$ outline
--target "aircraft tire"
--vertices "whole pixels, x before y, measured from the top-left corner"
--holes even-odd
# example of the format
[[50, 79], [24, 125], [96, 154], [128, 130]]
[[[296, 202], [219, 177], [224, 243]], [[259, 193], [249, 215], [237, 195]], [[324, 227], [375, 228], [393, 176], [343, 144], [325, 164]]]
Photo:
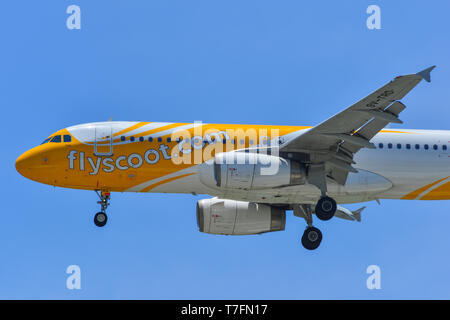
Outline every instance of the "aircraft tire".
[[321, 197], [317, 203], [315, 207], [315, 213], [317, 217], [321, 220], [326, 221], [331, 219], [334, 215], [336, 211], [337, 207], [336, 201], [333, 198], [329, 197]]
[[95, 214], [94, 218], [94, 222], [97, 227], [102, 227], [106, 225], [107, 221], [107, 217], [106, 213], [102, 212], [99, 212]]
[[314, 250], [318, 248], [322, 240], [322, 235], [321, 231], [317, 228], [313, 227], [308, 227], [304, 232], [301, 241], [304, 248], [310, 250]]

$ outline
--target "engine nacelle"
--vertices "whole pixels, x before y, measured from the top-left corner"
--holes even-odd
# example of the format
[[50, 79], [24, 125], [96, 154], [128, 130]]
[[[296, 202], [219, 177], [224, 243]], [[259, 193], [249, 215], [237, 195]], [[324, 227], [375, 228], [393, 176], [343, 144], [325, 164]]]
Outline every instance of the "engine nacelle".
[[234, 235], [246, 235], [277, 231], [281, 231], [285, 229], [286, 214], [284, 209], [264, 204], [230, 200], [224, 199], [213, 198], [201, 200], [197, 202], [197, 222], [200, 232], [213, 234]]
[[200, 168], [200, 181], [209, 187], [231, 189], [246, 189], [244, 190], [271, 188], [283, 186], [304, 184], [306, 180], [305, 168], [299, 163], [272, 155], [240, 151], [238, 152], [229, 152], [216, 155], [213, 160], [208, 161], [202, 164]]

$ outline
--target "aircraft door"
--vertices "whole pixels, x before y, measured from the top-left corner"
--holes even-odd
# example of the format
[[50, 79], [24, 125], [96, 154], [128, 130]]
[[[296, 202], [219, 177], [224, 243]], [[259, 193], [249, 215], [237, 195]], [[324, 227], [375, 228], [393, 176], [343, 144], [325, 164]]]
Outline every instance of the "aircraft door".
[[113, 156], [113, 134], [111, 126], [96, 126], [94, 129], [94, 155], [99, 156]]

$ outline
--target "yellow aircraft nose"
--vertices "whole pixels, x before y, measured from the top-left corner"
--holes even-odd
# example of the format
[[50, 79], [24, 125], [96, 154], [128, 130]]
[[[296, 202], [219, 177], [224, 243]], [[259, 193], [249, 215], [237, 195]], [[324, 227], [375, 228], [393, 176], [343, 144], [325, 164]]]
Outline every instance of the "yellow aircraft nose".
[[33, 178], [34, 174], [33, 173], [33, 169], [37, 169], [42, 166], [41, 161], [42, 155], [35, 147], [25, 152], [16, 159], [15, 166], [17, 171], [22, 175], [27, 178], [34, 180]]
[[16, 170], [22, 175], [26, 177], [27, 177], [26, 173], [27, 169], [31, 169], [32, 165], [32, 154], [30, 151], [32, 150], [29, 150], [24, 153], [17, 158], [15, 164]]

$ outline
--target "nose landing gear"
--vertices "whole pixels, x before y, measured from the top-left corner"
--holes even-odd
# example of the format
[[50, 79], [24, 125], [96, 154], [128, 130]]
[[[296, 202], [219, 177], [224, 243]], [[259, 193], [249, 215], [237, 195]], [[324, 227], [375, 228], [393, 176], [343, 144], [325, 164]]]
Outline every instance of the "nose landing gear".
[[97, 227], [102, 227], [106, 225], [107, 221], [107, 219], [106, 210], [109, 205], [110, 196], [110, 192], [104, 192], [102, 191], [100, 192], [96, 190], [95, 192], [96, 192], [100, 199], [97, 203], [101, 205], [101, 211], [95, 214], [94, 218], [94, 222]]

